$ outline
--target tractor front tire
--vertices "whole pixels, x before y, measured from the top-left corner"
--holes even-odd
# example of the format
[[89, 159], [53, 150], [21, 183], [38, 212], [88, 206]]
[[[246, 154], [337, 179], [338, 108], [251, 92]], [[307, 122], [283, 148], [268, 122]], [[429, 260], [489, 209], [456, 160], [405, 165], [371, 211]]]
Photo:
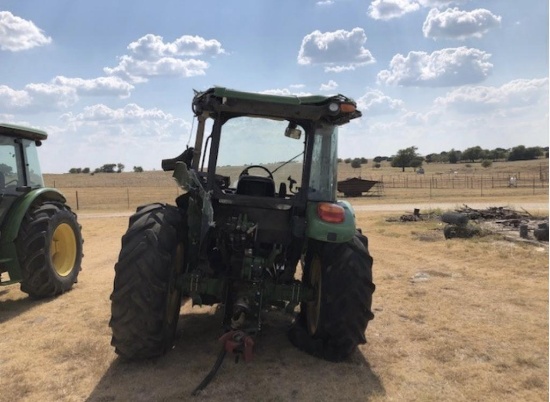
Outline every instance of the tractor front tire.
[[76, 216], [67, 205], [59, 202], [46, 202], [31, 206], [25, 215], [21, 224], [16, 242], [17, 251], [22, 273], [21, 290], [35, 298], [42, 298], [55, 296], [71, 289], [77, 278], [81, 268], [83, 242], [80, 228]]
[[374, 316], [371, 311], [372, 297], [375, 287], [372, 280], [372, 266], [373, 260], [368, 251], [368, 239], [358, 232], [354, 238], [348, 242], [339, 244], [311, 241], [306, 255], [302, 282], [314, 289], [314, 297], [312, 301], [302, 303], [300, 311], [288, 333], [290, 341], [298, 348], [314, 356], [330, 361], [343, 361], [356, 349], [357, 345], [366, 342], [365, 333], [368, 323]]
[[109, 324], [112, 330], [112, 344], [117, 354], [127, 359], [146, 359], [163, 355], [173, 346], [182, 299], [181, 291], [176, 285], [177, 277], [183, 273], [185, 244], [184, 237], [185, 232], [184, 228], [185, 220], [181, 211], [177, 207], [160, 204], [152, 204], [139, 208], [130, 219], [128, 230], [122, 239], [122, 247], [115, 268], [114, 288], [111, 297], [111, 318]]

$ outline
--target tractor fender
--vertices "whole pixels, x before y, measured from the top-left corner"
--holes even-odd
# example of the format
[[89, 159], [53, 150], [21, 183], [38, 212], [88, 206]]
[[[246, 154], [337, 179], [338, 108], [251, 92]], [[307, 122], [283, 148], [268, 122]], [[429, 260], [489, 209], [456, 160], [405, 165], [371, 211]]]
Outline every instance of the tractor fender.
[[21, 223], [25, 215], [32, 204], [36, 202], [53, 201], [66, 202], [66, 198], [57, 190], [52, 188], [41, 188], [32, 190], [22, 196], [13, 203], [0, 230], [1, 236], [0, 244], [13, 243], [17, 237]]
[[338, 205], [344, 208], [345, 218], [343, 222], [339, 223], [332, 223], [324, 221], [317, 214], [318, 202], [312, 202], [308, 203], [306, 213], [307, 226], [306, 231], [306, 236], [313, 239], [326, 242], [337, 243], [341, 243], [349, 241], [355, 236], [356, 230], [355, 213], [350, 203], [346, 201], [337, 201]]

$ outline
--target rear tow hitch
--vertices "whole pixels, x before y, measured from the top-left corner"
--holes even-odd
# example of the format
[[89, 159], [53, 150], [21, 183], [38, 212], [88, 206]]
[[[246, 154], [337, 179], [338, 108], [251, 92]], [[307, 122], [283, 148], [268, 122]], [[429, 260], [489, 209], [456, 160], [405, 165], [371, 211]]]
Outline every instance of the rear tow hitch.
[[222, 347], [219, 353], [216, 361], [210, 372], [208, 374], [203, 380], [194, 390], [191, 395], [196, 396], [203, 390], [204, 390], [214, 377], [222, 364], [227, 352], [233, 353], [235, 356], [235, 363], [239, 362], [239, 357], [242, 355], [245, 362], [250, 362], [253, 357], [254, 340], [251, 336], [240, 330], [233, 330], [226, 333], [218, 339], [222, 343]]

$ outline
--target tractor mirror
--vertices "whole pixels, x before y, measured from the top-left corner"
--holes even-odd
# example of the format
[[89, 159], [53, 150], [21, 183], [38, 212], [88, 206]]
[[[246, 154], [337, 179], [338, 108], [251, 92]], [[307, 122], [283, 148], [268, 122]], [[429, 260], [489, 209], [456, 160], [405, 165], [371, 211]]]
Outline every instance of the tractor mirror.
[[285, 132], [285, 136], [291, 138], [296, 139], [300, 139], [301, 135], [301, 130], [291, 126], [290, 124], [286, 129]]

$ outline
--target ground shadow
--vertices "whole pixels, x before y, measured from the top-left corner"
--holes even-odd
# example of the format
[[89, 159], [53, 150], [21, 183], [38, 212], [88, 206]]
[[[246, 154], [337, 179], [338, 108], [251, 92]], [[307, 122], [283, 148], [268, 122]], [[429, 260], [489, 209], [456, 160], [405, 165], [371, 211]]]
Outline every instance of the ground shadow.
[[24, 313], [29, 310], [37, 307], [52, 300], [51, 298], [43, 299], [35, 299], [23, 294], [15, 299], [5, 299], [10, 293], [18, 291], [15, 288], [13, 289], [2, 289], [0, 292], [0, 309], [0, 325]]
[[210, 371], [222, 346], [217, 340], [222, 333], [220, 314], [197, 313], [183, 314], [180, 318], [175, 348], [161, 358], [138, 362], [127, 362], [120, 358], [115, 359], [87, 399], [88, 402], [100, 402], [134, 400], [159, 401], [200, 400], [317, 400], [345, 400], [356, 400], [359, 394], [361, 400], [368, 401], [372, 395], [384, 395], [385, 391], [381, 381], [361, 352], [357, 351], [347, 361], [340, 363], [331, 363], [310, 356], [294, 348], [285, 335], [291, 320], [290, 316], [277, 312], [266, 314], [262, 333], [256, 340], [254, 360], [248, 363], [241, 361], [235, 365], [233, 355], [228, 355], [211, 383], [196, 397], [191, 396], [192, 392]]

